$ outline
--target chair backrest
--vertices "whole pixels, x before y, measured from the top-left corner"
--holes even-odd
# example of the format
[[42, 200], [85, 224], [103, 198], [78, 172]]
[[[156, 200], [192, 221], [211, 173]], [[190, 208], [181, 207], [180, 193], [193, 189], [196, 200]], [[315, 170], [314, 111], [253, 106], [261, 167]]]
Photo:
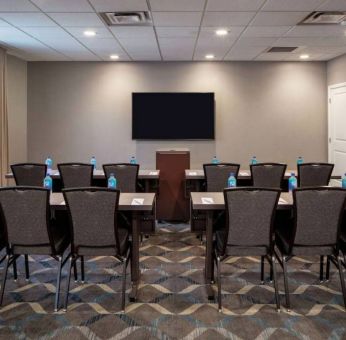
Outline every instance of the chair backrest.
[[256, 164], [250, 165], [251, 174], [253, 186], [257, 187], [268, 188], [281, 188], [282, 182], [285, 174], [286, 168], [286, 164], [274, 163], [260, 163]]
[[301, 164], [298, 164], [298, 186], [301, 187], [324, 186], [328, 185], [329, 183], [334, 166], [334, 164], [324, 163], [305, 163]]
[[279, 189], [247, 187], [235, 188], [225, 189], [224, 193], [226, 212], [227, 246], [254, 247], [264, 246], [273, 251], [274, 243], [274, 220], [276, 209], [281, 191]]
[[51, 246], [51, 254], [54, 254], [54, 244], [50, 233], [49, 222], [50, 215], [49, 200], [49, 190], [37, 187], [24, 187], [18, 186], [16, 187], [10, 187], [0, 188], [0, 208], [2, 220], [8, 244], [12, 247], [19, 246], [25, 247], [46, 246]]
[[293, 192], [295, 221], [294, 228], [294, 239], [291, 240], [290, 249], [293, 246], [319, 246], [336, 245], [339, 237], [341, 218], [344, 211], [346, 196], [346, 190], [341, 188], [327, 187], [317, 187], [315, 188], [305, 188], [297, 189]]
[[234, 173], [234, 175], [237, 179], [238, 175], [240, 166], [241, 165], [232, 163], [220, 163], [216, 164], [203, 164], [204, 172], [206, 180], [207, 190], [209, 192], [222, 192], [227, 186], [228, 179], [230, 175], [230, 173]]
[[131, 193], [136, 192], [136, 188], [139, 169], [139, 164], [119, 163], [115, 164], [104, 164], [103, 167], [106, 178], [108, 178], [112, 172], [117, 180], [117, 188], [122, 192], [127, 192]]
[[31, 163], [21, 163], [19, 164], [15, 164], [11, 165], [11, 170], [13, 174], [15, 181], [16, 185], [21, 186], [32, 186], [43, 187], [43, 182], [47, 172], [47, 167], [45, 164]]
[[72, 230], [72, 243], [73, 251], [78, 254], [82, 254], [84, 248], [113, 248], [119, 254], [120, 248], [116, 216], [118, 209], [120, 190], [112, 190], [105, 188], [91, 188], [64, 189], [63, 193], [69, 212]]
[[62, 183], [63, 188], [71, 188], [90, 187], [92, 186], [93, 170], [93, 165], [89, 164], [79, 163], [62, 163], [58, 165], [58, 169], [61, 177]]

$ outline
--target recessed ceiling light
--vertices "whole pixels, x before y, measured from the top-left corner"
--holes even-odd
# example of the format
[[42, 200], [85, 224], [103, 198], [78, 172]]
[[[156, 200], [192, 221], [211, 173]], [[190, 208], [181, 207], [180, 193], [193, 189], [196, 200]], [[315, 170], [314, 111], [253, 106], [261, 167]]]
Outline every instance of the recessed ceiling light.
[[301, 59], [305, 60], [310, 58], [311, 57], [307, 54], [302, 54], [301, 56], [300, 54], [300, 59]]
[[219, 29], [215, 31], [216, 35], [220, 36], [224, 36], [228, 34], [229, 32], [225, 29]]
[[119, 56], [117, 55], [110, 55], [110, 59], [114, 60], [118, 60], [119, 58]]
[[216, 57], [212, 54], [207, 54], [206, 56], [205, 54], [205, 59], [210, 59], [208, 60], [213, 59]]
[[87, 30], [85, 32], [84, 30], [84, 35], [90, 37], [97, 35], [96, 34], [96, 32], [95, 31]]

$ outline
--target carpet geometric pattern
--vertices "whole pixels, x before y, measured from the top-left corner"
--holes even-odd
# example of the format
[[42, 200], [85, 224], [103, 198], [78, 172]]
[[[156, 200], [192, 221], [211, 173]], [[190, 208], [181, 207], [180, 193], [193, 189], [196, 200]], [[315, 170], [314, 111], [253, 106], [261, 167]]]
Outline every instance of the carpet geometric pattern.
[[[223, 312], [219, 314], [216, 304], [208, 300], [203, 277], [205, 247], [189, 230], [189, 225], [160, 225], [156, 234], [144, 239], [140, 251], [141, 283], [136, 303], [127, 303], [125, 314], [120, 313], [121, 295], [121, 268], [116, 261], [107, 257], [89, 258], [86, 263], [86, 280], [84, 284], [72, 280], [68, 311], [53, 312], [56, 272], [56, 261], [46, 257], [30, 257], [30, 282], [25, 282], [23, 258], [18, 261], [18, 281], [14, 283], [11, 269], [8, 277], [3, 306], [0, 310], [0, 339], [117, 339], [182, 339], [186, 340], [223, 339], [346, 339], [346, 313], [344, 309], [338, 274], [333, 267], [329, 283], [319, 284], [319, 258], [296, 258], [289, 262], [289, 284], [291, 295], [292, 311], [288, 312], [282, 305], [281, 313], [276, 313], [273, 286], [267, 279], [264, 285], [260, 285], [260, 267], [259, 258], [230, 258], [223, 267], [223, 273], [227, 275], [223, 280]], [[278, 265], [278, 276], [281, 301], [284, 306], [282, 269]], [[66, 271], [62, 272], [61, 300], [64, 296]], [[269, 275], [269, 268], [266, 264], [266, 274]]]

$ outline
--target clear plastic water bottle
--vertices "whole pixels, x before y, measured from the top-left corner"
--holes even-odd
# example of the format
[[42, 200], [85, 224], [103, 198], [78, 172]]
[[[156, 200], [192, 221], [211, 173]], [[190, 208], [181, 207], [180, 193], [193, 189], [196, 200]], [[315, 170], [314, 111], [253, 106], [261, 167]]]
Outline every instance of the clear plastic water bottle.
[[256, 156], [253, 156], [250, 163], [252, 165], [257, 164], [258, 161], [257, 160]]
[[289, 192], [291, 192], [295, 189], [297, 188], [297, 177], [296, 179], [295, 174], [296, 173], [292, 172], [290, 177], [288, 181], [288, 186]]
[[235, 177], [233, 172], [231, 172], [229, 177], [228, 180], [228, 186], [229, 188], [234, 187], [238, 186], [237, 185], [237, 181]]
[[218, 164], [219, 162], [219, 161], [215, 155], [212, 160], [212, 164]]
[[303, 157], [299, 156], [297, 160], [297, 165], [302, 164], [303, 164]]
[[346, 189], [346, 172], [342, 178], [342, 188]]
[[116, 178], [115, 178], [113, 173], [111, 173], [108, 179], [108, 188], [111, 189], [116, 189], [117, 185], [117, 181]]
[[47, 174], [51, 174], [52, 167], [53, 163], [52, 158], [49, 156], [48, 156], [45, 162], [45, 163], [47, 167]]
[[92, 156], [91, 161], [90, 159], [90, 164], [93, 165], [93, 170], [96, 170], [96, 160], [95, 156]]
[[53, 183], [52, 179], [48, 173], [47, 171], [47, 174], [45, 178], [44, 179], [43, 184], [44, 188], [51, 190], [52, 190]]
[[136, 160], [135, 156], [132, 156], [130, 160], [130, 164], [137, 164], [137, 160]]

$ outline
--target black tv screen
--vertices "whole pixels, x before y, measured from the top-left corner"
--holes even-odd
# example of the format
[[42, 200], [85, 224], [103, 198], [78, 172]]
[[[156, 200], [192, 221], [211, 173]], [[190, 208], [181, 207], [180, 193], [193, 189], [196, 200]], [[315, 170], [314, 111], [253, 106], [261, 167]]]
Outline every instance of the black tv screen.
[[214, 93], [132, 93], [132, 139], [164, 140], [165, 139], [214, 139], [214, 110], [215, 106], [214, 101]]

